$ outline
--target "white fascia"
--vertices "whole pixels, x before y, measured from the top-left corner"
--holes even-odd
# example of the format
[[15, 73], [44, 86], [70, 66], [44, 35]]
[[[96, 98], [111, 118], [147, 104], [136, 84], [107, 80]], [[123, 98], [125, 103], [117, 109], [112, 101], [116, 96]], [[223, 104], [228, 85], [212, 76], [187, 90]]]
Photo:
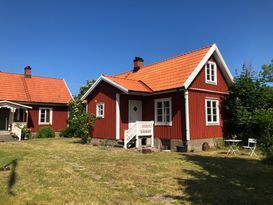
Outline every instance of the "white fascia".
[[81, 100], [85, 100], [88, 95], [98, 86], [101, 81], [104, 81], [117, 88], [127, 94], [128, 94], [128, 89], [127, 89], [124, 87], [120, 85], [106, 77], [102, 75], [95, 81], [95, 82], [82, 97]]
[[189, 87], [198, 74], [207, 62], [209, 59], [214, 53], [214, 51], [216, 55], [215, 56], [217, 63], [218, 61], [219, 66], [223, 73], [228, 83], [231, 84], [233, 81], [233, 77], [230, 72], [219, 50], [216, 45], [217, 44], [213, 44], [209, 50], [197, 66], [191, 74], [186, 81], [182, 86], [186, 89]]

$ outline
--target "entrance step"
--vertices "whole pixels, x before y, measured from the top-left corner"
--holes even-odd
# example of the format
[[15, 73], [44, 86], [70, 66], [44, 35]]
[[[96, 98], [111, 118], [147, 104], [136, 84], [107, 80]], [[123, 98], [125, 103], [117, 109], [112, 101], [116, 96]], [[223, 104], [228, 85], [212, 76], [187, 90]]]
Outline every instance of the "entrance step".
[[0, 131], [0, 142], [1, 142], [16, 141], [17, 139], [11, 135], [12, 134], [8, 131]]

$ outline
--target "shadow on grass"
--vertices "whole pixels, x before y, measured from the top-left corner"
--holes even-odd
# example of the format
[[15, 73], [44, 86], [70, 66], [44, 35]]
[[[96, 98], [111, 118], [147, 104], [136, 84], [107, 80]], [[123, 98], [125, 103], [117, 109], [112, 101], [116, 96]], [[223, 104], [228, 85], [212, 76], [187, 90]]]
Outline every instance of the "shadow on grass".
[[166, 196], [182, 202], [187, 201], [193, 204], [203, 204], [207, 205], [212, 204], [219, 204], [223, 205], [228, 204], [245, 204], [249, 205], [254, 204], [273, 204], [273, 166], [265, 165], [257, 160], [250, 160], [238, 158], [228, 158], [205, 156], [185, 154], [183, 156], [183, 160], [186, 160], [201, 168], [195, 170], [192, 168], [190, 169], [186, 167], [182, 168], [184, 173], [190, 176], [187, 178], [176, 178], [178, 184], [185, 195], [183, 196], [171, 196], [173, 195]]
[[15, 194], [12, 190], [12, 189], [16, 183], [17, 175], [16, 171], [17, 163], [17, 159], [13, 160], [9, 163], [4, 166], [0, 169], [2, 171], [10, 171], [10, 174], [7, 181], [7, 191], [9, 195], [15, 195]]

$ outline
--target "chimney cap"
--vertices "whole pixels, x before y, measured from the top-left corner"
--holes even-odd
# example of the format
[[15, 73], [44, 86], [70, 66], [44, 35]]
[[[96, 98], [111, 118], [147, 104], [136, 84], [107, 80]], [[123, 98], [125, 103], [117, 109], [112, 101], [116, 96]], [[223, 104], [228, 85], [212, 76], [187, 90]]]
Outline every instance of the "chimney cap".
[[136, 56], [134, 60], [134, 62], [139, 61], [144, 62], [144, 59], [140, 57], [138, 57]]
[[31, 67], [29, 65], [24, 68], [26, 70], [27, 69], [31, 70]]

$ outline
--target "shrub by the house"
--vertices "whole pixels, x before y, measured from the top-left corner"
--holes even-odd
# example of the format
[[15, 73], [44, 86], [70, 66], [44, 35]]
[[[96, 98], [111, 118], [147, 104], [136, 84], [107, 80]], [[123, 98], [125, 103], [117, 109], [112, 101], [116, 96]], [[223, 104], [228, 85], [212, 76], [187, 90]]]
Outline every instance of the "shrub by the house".
[[50, 138], [55, 137], [55, 133], [51, 127], [43, 127], [39, 129], [36, 135], [37, 138]]

